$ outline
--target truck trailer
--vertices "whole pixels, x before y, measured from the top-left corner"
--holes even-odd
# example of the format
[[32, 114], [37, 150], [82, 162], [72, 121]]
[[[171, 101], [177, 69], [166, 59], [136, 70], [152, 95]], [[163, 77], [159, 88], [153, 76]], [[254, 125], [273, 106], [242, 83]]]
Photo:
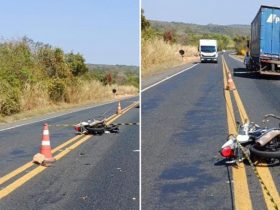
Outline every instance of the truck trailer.
[[276, 7], [262, 5], [259, 10], [256, 16], [251, 24], [251, 41], [248, 45], [249, 49], [249, 61], [247, 66], [248, 70], [255, 71], [259, 72], [261, 74], [276, 75], [280, 75], [280, 8]]
[[200, 58], [201, 62], [214, 61], [216, 63], [218, 62], [217, 41], [218, 40], [202, 39], [200, 40], [199, 41], [199, 46]]

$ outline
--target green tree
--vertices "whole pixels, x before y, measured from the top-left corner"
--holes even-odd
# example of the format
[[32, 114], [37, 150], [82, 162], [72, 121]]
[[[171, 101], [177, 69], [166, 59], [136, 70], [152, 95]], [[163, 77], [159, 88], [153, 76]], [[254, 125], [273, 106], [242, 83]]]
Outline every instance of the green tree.
[[147, 40], [155, 38], [158, 34], [151, 26], [150, 22], [148, 21], [144, 15], [144, 11], [145, 10], [141, 9], [141, 33], [142, 39]]
[[144, 15], [144, 11], [145, 10], [141, 9], [141, 31], [146, 31], [149, 27], [150, 29], [150, 23], [146, 18]]
[[249, 40], [249, 37], [247, 36], [235, 36], [233, 40], [235, 44], [235, 49], [239, 55], [240, 54], [245, 55], [247, 46], [247, 40]]
[[59, 48], [54, 48], [54, 49], [50, 46], [49, 45], [45, 45], [39, 49], [38, 56], [39, 63], [42, 65], [45, 70], [46, 73], [49, 78], [68, 78], [72, 76], [71, 71], [66, 62], [64, 56], [64, 52]]
[[72, 53], [66, 54], [66, 61], [69, 66], [70, 66], [72, 74], [75, 76], [79, 76], [84, 74], [88, 72], [89, 71], [85, 63], [85, 60], [81, 54], [75, 54], [71, 52]]

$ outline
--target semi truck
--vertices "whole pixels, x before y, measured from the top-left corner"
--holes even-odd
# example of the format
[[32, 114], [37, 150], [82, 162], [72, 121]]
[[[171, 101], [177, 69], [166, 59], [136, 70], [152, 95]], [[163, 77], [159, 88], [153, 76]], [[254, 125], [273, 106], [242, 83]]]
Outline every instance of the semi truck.
[[218, 55], [217, 48], [218, 48], [217, 44], [217, 40], [205, 39], [200, 39], [199, 42], [199, 50], [198, 48], [200, 55], [200, 61], [203, 62], [212, 61], [216, 63], [218, 62]]
[[276, 75], [280, 75], [280, 8], [270, 6], [262, 5], [259, 10], [256, 16], [251, 24], [251, 41], [247, 43], [248, 51], [246, 57], [249, 58], [246, 66], [247, 70], [259, 72], [261, 74]]

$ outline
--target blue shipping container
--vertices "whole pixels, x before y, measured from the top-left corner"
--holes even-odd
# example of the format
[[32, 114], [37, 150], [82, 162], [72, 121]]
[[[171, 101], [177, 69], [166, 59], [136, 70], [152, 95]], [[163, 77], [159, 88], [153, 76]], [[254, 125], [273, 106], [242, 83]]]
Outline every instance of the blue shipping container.
[[267, 59], [271, 59], [280, 60], [280, 8], [267, 6], [261, 6], [255, 18], [251, 24], [251, 43], [250, 50], [251, 56], [253, 60], [262, 58]]

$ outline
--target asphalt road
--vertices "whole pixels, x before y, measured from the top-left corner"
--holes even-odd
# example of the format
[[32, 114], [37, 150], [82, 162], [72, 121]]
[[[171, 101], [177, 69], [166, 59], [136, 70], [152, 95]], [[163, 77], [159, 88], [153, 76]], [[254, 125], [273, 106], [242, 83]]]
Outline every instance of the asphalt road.
[[[107, 209], [139, 209], [139, 126], [135, 125], [133, 126], [121, 126], [119, 134], [105, 134], [101, 136], [94, 136], [50, 167], [10, 194], [2, 199], [0, 203], [0, 209]], [[26, 125], [16, 128], [0, 132], [0, 140], [1, 144], [0, 151], [0, 177], [24, 164], [32, 159], [33, 155], [39, 151], [42, 132], [42, 126], [44, 122], [39, 122]], [[65, 115], [47, 120], [50, 125], [67, 123], [71, 124], [90, 119], [97, 118], [101, 115], [109, 116], [116, 111], [117, 103], [109, 104]], [[49, 127], [52, 148], [75, 136], [74, 131], [72, 127]], [[139, 122], [139, 108], [133, 108], [115, 121], [116, 123], [127, 122]], [[139, 99], [134, 98], [121, 102], [124, 107]]]
[[193, 63], [188, 63], [178, 66], [175, 67], [167, 70], [166, 71], [162, 71], [154, 73], [153, 74], [148, 76], [143, 79], [142, 80], [142, 89], [144, 89], [154, 84], [171, 76], [181, 71], [190, 67], [195, 64], [197, 63], [195, 62], [191, 62]]
[[[279, 96], [280, 88], [280, 77], [258, 76], [254, 74], [247, 73], [242, 63], [231, 58], [226, 55], [226, 60], [234, 75], [234, 80], [244, 104], [246, 110], [250, 120], [259, 124], [262, 125], [262, 120], [265, 114], [269, 114], [271, 113], [280, 116], [280, 108], [279, 110], [280, 100]], [[246, 171], [249, 178], [250, 176], [251, 178], [247, 180], [249, 181], [253, 206], [254, 209], [265, 209], [265, 205], [263, 203], [263, 198], [258, 192], [260, 191], [260, 187], [252, 171], [248, 167]], [[273, 178], [276, 187], [279, 195], [280, 185], [280, 179], [279, 181], [280, 172], [279, 168], [280, 163], [268, 168]], [[271, 120], [271, 121], [268, 125], [278, 126], [279, 122]], [[278, 206], [280, 205], [278, 202]]]
[[[217, 151], [225, 141], [228, 133], [226, 110], [223, 81], [221, 57], [218, 64], [200, 64], [160, 84], [142, 92], [142, 209], [208, 209], [234, 209], [232, 178], [231, 167], [227, 167]], [[251, 121], [260, 122], [264, 114], [271, 113], [280, 115], [279, 104], [279, 97], [280, 81], [269, 78], [260, 78], [244, 73], [244, 64], [225, 55], [228, 65], [235, 73], [233, 78]], [[254, 209], [266, 209], [266, 207], [259, 182], [248, 165], [246, 165], [249, 189]], [[276, 184], [279, 188], [279, 166], [269, 168]]]

